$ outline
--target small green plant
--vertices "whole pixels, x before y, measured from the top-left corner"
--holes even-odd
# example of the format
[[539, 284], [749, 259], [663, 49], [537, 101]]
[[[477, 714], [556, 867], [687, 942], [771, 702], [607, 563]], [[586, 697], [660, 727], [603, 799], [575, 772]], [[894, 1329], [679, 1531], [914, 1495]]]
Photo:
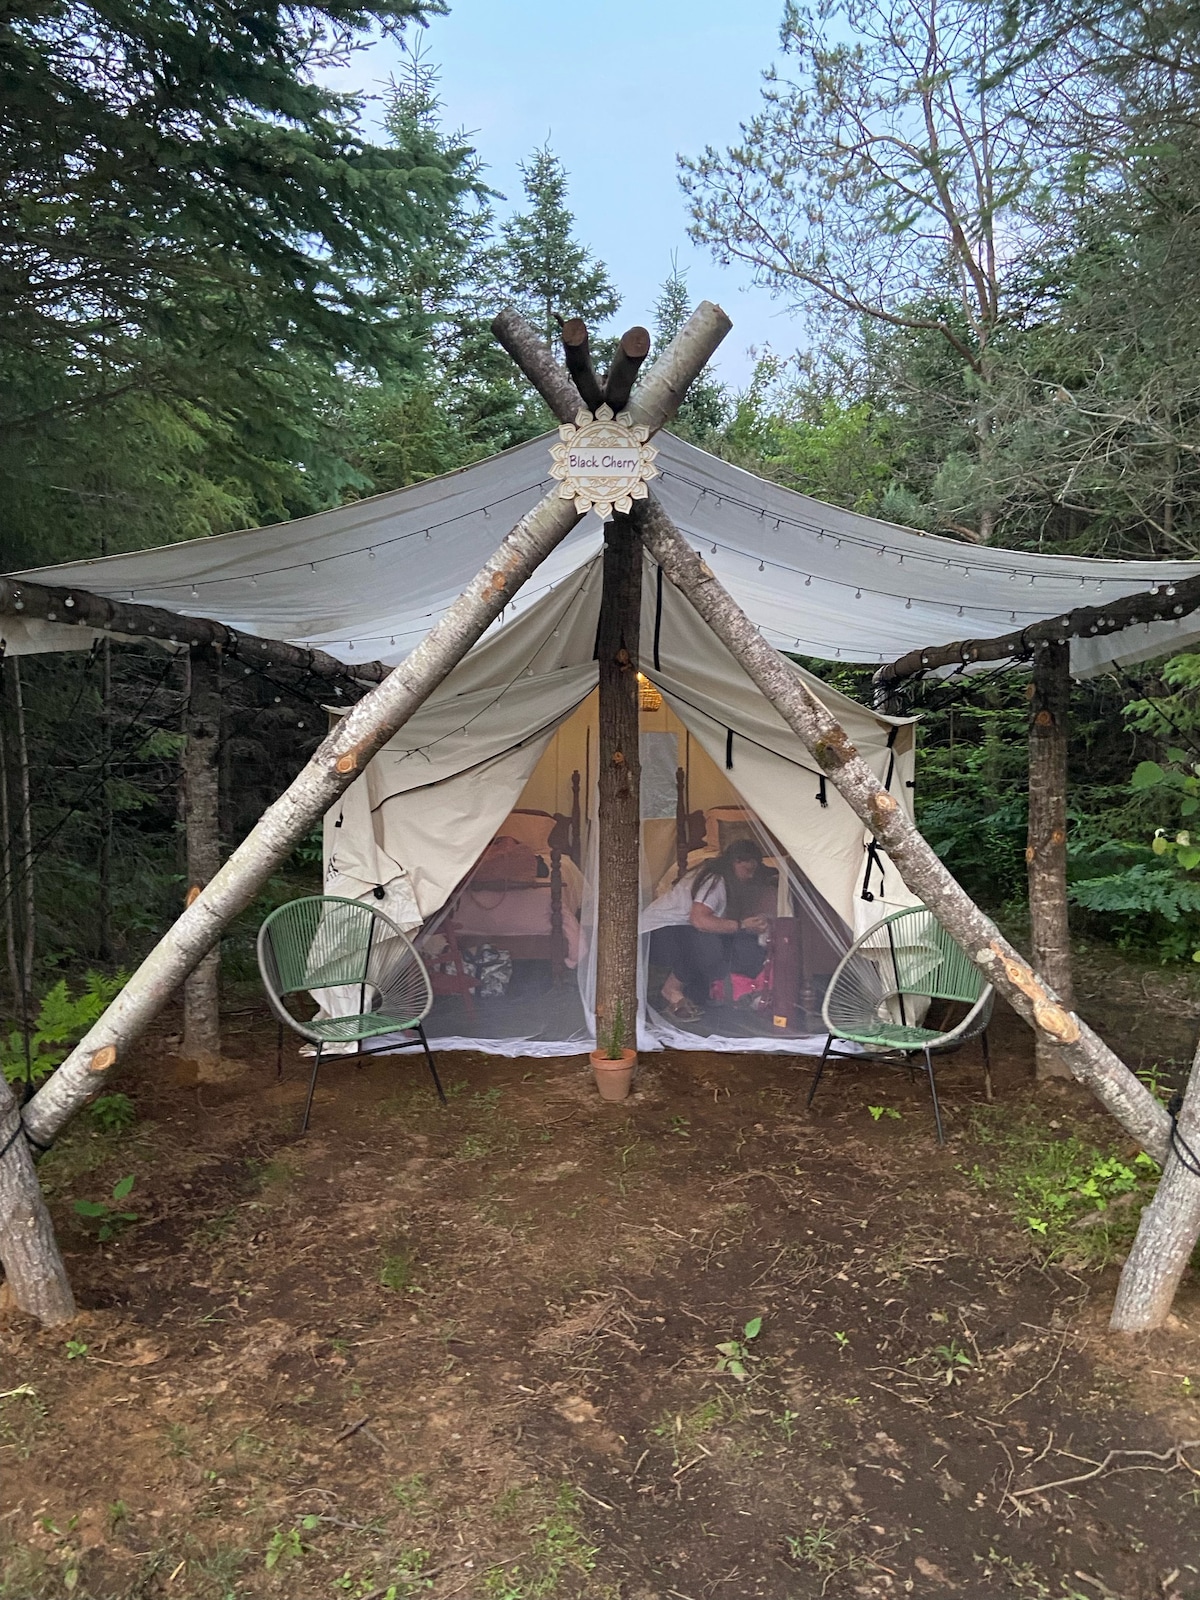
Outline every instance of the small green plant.
[[846, 1352], [850, 1346], [850, 1340], [847, 1334], [843, 1331], [834, 1331], [832, 1336], [837, 1344], [840, 1353]]
[[378, 1281], [382, 1287], [398, 1293], [412, 1293], [417, 1291], [414, 1281], [416, 1263], [410, 1250], [395, 1245], [384, 1258], [380, 1269]]
[[284, 1563], [301, 1559], [309, 1547], [303, 1541], [301, 1532], [310, 1532], [319, 1527], [320, 1518], [314, 1515], [305, 1515], [298, 1526], [285, 1530], [276, 1527], [268, 1543], [264, 1558], [266, 1569], [271, 1570]]
[[1058, 1138], [1036, 1115], [1002, 1121], [982, 1107], [973, 1120], [973, 1134], [985, 1149], [986, 1159], [972, 1167], [969, 1176], [983, 1190], [1004, 1196], [1014, 1221], [1038, 1241], [1047, 1257], [1068, 1257], [1102, 1264], [1134, 1236], [1141, 1204], [1150, 1198], [1157, 1180], [1158, 1166], [1143, 1152], [1126, 1161], [1122, 1155], [1090, 1145], [1074, 1134]]
[[795, 1425], [799, 1418], [799, 1414], [786, 1407], [780, 1415], [772, 1419], [773, 1423], [781, 1432], [787, 1445], [792, 1442], [795, 1431]]
[[121, 1205], [132, 1190], [135, 1180], [133, 1175], [128, 1175], [115, 1182], [109, 1200], [97, 1201], [77, 1200], [74, 1205], [75, 1213], [82, 1218], [98, 1222], [96, 1237], [102, 1242], [107, 1242], [139, 1219], [136, 1212], [121, 1209]]
[[428, 1500], [428, 1485], [425, 1476], [418, 1472], [410, 1475], [394, 1484], [392, 1490], [393, 1497], [403, 1509], [411, 1513], [419, 1510]]
[[954, 1384], [961, 1378], [963, 1369], [973, 1369], [974, 1363], [964, 1348], [955, 1340], [951, 1340], [947, 1343], [936, 1346], [931, 1353], [934, 1360], [944, 1370], [944, 1381], [947, 1386]]
[[0, 1039], [0, 1070], [11, 1083], [28, 1079], [35, 1084], [42, 1081], [65, 1059], [70, 1047], [96, 1022], [127, 981], [127, 974], [122, 972], [113, 977], [89, 970], [84, 979], [82, 992], [76, 998], [70, 995], [66, 979], [61, 979], [42, 997], [30, 1032], [28, 1058], [23, 1031], [19, 1029]]
[[[483, 1574], [483, 1591], [489, 1600], [546, 1600], [561, 1593], [563, 1581], [571, 1574], [585, 1575], [593, 1571], [598, 1548], [590, 1544], [575, 1523], [578, 1501], [575, 1492], [568, 1484], [559, 1487], [552, 1506], [529, 1530], [531, 1543], [528, 1559], [518, 1565], [490, 1568]], [[520, 1503], [521, 1493], [516, 1492], [516, 1505]]]
[[69, 1339], [66, 1343], [66, 1356], [68, 1360], [74, 1360], [86, 1358], [89, 1352], [89, 1346], [86, 1342], [76, 1339]]
[[606, 1030], [603, 1041], [604, 1059], [615, 1061], [622, 1060], [625, 1046], [626, 1028], [622, 1002], [618, 999], [614, 1011], [610, 1027]]
[[137, 1121], [137, 1112], [132, 1100], [123, 1093], [118, 1092], [99, 1096], [90, 1106], [90, 1116], [93, 1124], [100, 1131], [107, 1134], [117, 1134], [125, 1131]]
[[838, 1534], [823, 1520], [818, 1526], [806, 1530], [798, 1536], [786, 1535], [786, 1541], [791, 1559], [810, 1567], [822, 1575], [832, 1573], [838, 1565]]
[[741, 1383], [749, 1379], [750, 1373], [747, 1363], [758, 1359], [751, 1348], [761, 1333], [763, 1318], [759, 1316], [752, 1319], [745, 1324], [740, 1338], [720, 1343], [716, 1346], [719, 1356], [716, 1371], [727, 1373]]
[[893, 1120], [901, 1120], [901, 1113], [894, 1108], [890, 1107], [870, 1105], [867, 1108], [873, 1120], [877, 1122], [886, 1117]]

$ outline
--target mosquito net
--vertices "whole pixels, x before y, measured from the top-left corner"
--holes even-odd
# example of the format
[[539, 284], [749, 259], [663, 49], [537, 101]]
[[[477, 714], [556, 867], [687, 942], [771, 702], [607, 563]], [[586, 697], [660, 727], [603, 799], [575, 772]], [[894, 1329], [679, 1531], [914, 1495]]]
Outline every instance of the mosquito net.
[[[808, 1052], [824, 1045], [819, 1006], [830, 976], [854, 937], [850, 922], [830, 905], [806, 873], [651, 683], [643, 681], [640, 742], [642, 767], [640, 992], [639, 1046]], [[435, 1002], [426, 1027], [435, 1045], [517, 1055], [574, 1053], [593, 1048], [597, 854], [596, 801], [597, 697], [594, 692], [554, 731], [514, 805], [446, 904], [424, 923], [417, 940], [431, 973]], [[697, 903], [745, 926], [736, 936], [697, 928], [691, 907]], [[819, 778], [798, 772], [818, 803]]]

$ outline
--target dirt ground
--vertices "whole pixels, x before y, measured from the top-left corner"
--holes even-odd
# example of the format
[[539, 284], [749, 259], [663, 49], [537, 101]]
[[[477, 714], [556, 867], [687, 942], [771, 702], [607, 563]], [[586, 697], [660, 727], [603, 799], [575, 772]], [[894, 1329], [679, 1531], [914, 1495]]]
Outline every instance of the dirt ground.
[[[660, 1600], [938, 1595], [1200, 1600], [1200, 1451], [1170, 1453], [1200, 1435], [1200, 1288], [1190, 1279], [1167, 1332], [1117, 1343], [1104, 1330], [1118, 1267], [1047, 1258], [1002, 1189], [971, 1174], [995, 1156], [979, 1129], [1032, 1119], [1121, 1150], [1113, 1125], [1070, 1088], [1032, 1089], [1030, 1037], [1007, 1012], [995, 1024], [997, 1110], [984, 1114], [978, 1058], [966, 1051], [941, 1069], [949, 1143], [939, 1150], [922, 1085], [877, 1065], [839, 1070], [806, 1114], [807, 1060], [672, 1053], [648, 1058], [626, 1104], [601, 1104], [582, 1061], [443, 1057], [450, 1104], [436, 1104], [419, 1058], [333, 1064], [323, 1078], [308, 1138], [297, 1138], [305, 1070], [295, 1057], [276, 1083], [273, 1029], [252, 1003], [230, 1021], [230, 1049], [245, 1065], [225, 1082], [200, 1084], [172, 1053], [168, 1030], [146, 1043], [121, 1084], [139, 1115], [125, 1131], [79, 1125], [42, 1170], [84, 1314], [66, 1331], [0, 1323], [0, 1594], [9, 1600], [268, 1597]], [[1141, 1066], [1185, 1054], [1196, 996], [1084, 962], [1093, 1010]], [[109, 1241], [73, 1202], [105, 1199], [124, 1175], [135, 1177]]]

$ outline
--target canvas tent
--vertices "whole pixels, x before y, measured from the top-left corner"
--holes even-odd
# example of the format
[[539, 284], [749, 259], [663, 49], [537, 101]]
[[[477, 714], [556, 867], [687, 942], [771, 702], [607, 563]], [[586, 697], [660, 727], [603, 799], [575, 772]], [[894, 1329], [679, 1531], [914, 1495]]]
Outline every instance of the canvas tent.
[[[585, 1047], [594, 931], [591, 791], [600, 526], [589, 518], [563, 542], [492, 630], [347, 793], [326, 823], [328, 889], [382, 900], [406, 926], [420, 929], [439, 978], [433, 1037], [510, 1052]], [[640, 1041], [798, 1050], [814, 1027], [812, 996], [855, 931], [906, 897], [897, 876], [788, 729], [688, 605], [648, 562], [644, 578], [642, 669], [662, 704], [644, 716], [643, 902], [683, 866], [714, 852], [734, 826], [755, 834], [778, 875], [776, 912], [795, 937], [789, 994], [773, 972], [770, 986], [735, 995], [734, 974], [723, 980], [712, 1026], [684, 1032], [653, 1005], [659, 974], [651, 975]], [[655, 489], [668, 512], [771, 643], [825, 659], [879, 663], [924, 644], [998, 633], [1196, 574], [1191, 563], [1103, 562], [970, 547], [841, 511], [768, 483], [662, 433]], [[346, 663], [401, 660], [462, 589], [504, 532], [551, 487], [546, 441], [534, 441], [462, 472], [296, 522], [22, 576], [217, 619], [244, 632], [322, 648]], [[880, 779], [911, 805], [912, 730], [818, 687]], [[1184, 645], [1200, 636], [1196, 614], [1071, 645], [1080, 675]], [[87, 628], [4, 618], [5, 647], [12, 653], [87, 646]], [[671, 818], [671, 762], [685, 775]]]

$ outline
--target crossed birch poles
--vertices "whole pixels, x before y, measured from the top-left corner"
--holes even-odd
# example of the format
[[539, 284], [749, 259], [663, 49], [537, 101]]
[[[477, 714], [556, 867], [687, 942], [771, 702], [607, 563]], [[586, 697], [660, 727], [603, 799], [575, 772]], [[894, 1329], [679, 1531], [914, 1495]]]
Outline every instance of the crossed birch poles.
[[[216, 944], [224, 927], [247, 906], [294, 847], [456, 666], [541, 563], [581, 519], [573, 504], [554, 492], [521, 519], [455, 603], [409, 656], [339, 722], [306, 766], [148, 955], [106, 1012], [23, 1109], [0, 1077], [0, 1256], [12, 1300], [46, 1325], [62, 1324], [74, 1316], [73, 1297], [37, 1180], [34, 1158], [103, 1087], [152, 1020]], [[855, 749], [843, 728], [744, 614], [652, 496], [635, 502], [627, 520], [638, 540], [737, 660], [893, 861], [902, 878], [1020, 1014], [1141, 1147], [1165, 1167], [1158, 1193], [1145, 1213], [1118, 1292], [1112, 1325], [1124, 1332], [1161, 1325], [1200, 1229], [1200, 1181], [1174, 1153], [1173, 1122], [1155, 1097], [1073, 1011], [1067, 1008], [959, 885]], [[627, 410], [652, 434], [668, 423], [732, 324], [720, 307], [704, 301], [645, 375]], [[571, 422], [586, 405], [582, 390], [594, 382], [581, 323], [565, 325], [567, 368], [562, 367], [534, 331], [510, 310], [493, 324], [497, 336], [561, 422]], [[1200, 1070], [1194, 1070], [1177, 1126], [1184, 1139], [1200, 1147]], [[635, 924], [601, 932], [619, 969], [630, 953], [616, 948], [637, 941]], [[627, 334], [617, 360], [635, 365], [645, 351]]]

